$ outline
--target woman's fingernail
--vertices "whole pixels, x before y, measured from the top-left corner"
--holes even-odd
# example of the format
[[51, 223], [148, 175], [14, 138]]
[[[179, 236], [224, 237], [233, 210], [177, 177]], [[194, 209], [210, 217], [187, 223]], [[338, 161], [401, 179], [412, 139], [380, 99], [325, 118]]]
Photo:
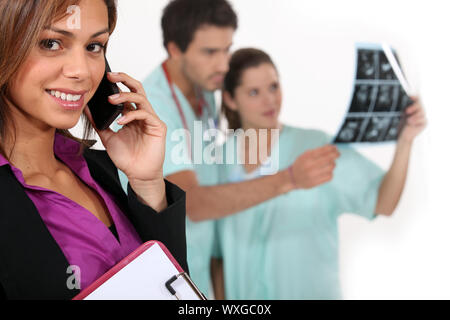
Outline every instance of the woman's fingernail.
[[114, 100], [120, 97], [120, 94], [116, 94], [109, 96], [109, 98]]
[[120, 117], [117, 121], [119, 123], [121, 123], [125, 121], [126, 116], [124, 116]]
[[109, 74], [115, 76], [119, 75], [119, 73], [117, 72], [108, 72]]

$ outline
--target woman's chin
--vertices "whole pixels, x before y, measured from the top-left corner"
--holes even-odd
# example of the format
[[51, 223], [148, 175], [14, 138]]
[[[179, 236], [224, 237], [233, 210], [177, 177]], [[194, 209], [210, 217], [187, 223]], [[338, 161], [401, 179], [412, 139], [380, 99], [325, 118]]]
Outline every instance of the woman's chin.
[[278, 120], [271, 120], [273, 121], [269, 121], [265, 122], [263, 127], [268, 130], [277, 129], [279, 129], [279, 124]]
[[77, 119], [72, 119], [64, 121], [58, 121], [58, 123], [54, 123], [56, 124], [52, 126], [54, 127], [61, 130], [68, 130], [74, 128], [77, 124], [79, 120], [79, 116]]

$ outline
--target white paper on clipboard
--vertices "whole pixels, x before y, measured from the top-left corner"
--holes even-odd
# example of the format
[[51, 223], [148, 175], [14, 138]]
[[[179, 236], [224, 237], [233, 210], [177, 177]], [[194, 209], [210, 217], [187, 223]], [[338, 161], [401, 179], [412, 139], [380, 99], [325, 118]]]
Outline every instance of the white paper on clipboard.
[[[169, 292], [165, 285], [169, 279], [180, 272], [157, 242], [141, 253], [130, 262], [126, 261], [127, 257], [121, 262], [123, 265], [120, 270], [114, 273], [106, 280], [98, 285], [95, 289], [82, 299], [87, 300], [176, 300], [177, 298]], [[200, 300], [199, 296], [185, 279], [180, 277], [172, 285], [179, 300]]]

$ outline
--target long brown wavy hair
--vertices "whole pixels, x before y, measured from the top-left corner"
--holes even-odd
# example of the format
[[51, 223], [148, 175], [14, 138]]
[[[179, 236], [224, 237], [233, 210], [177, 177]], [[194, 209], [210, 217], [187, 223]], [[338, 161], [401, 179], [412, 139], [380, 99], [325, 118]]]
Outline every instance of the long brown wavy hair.
[[[5, 158], [9, 159], [5, 152], [3, 142], [7, 133], [7, 126], [12, 125], [12, 133], [15, 135], [16, 129], [11, 121], [8, 123], [10, 116], [10, 109], [8, 103], [8, 90], [13, 78], [30, 54], [32, 48], [38, 44], [39, 37], [44, 28], [61, 19], [68, 15], [67, 8], [71, 5], [77, 5], [82, 0], [0, 0], [0, 151]], [[109, 33], [111, 34], [115, 28], [117, 19], [117, 9], [116, 0], [104, 0], [108, 10], [109, 26]], [[65, 136], [82, 143], [90, 136], [93, 130], [83, 113], [84, 125], [83, 139], [78, 139], [71, 135], [68, 130], [57, 129], [57, 132]]]

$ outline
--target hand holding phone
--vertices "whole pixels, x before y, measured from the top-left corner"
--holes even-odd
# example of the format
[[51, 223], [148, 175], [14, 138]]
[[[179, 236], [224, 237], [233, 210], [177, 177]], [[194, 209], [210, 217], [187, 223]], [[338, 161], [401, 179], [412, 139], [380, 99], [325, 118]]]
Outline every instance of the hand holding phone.
[[[147, 97], [142, 83], [123, 72], [107, 74], [107, 79], [115, 83], [122, 83], [130, 92], [121, 92], [114, 98], [103, 93], [102, 104], [108, 100], [115, 104], [123, 103], [122, 117], [116, 122], [123, 127], [116, 131], [106, 128], [106, 130], [96, 130], [109, 157], [116, 167], [126, 175], [132, 188], [142, 203], [150, 206], [158, 212], [167, 206], [165, 195], [165, 189], [162, 171], [165, 155], [166, 135], [167, 127], [159, 118], [153, 109], [151, 104]], [[84, 112], [95, 126], [90, 108], [86, 108]], [[118, 106], [105, 106], [116, 110]], [[92, 105], [94, 111], [100, 105]], [[114, 119], [114, 115], [109, 119]]]
[[114, 105], [109, 102], [108, 97], [115, 94], [120, 93], [119, 87], [114, 83], [110, 82], [107, 78], [107, 73], [111, 71], [108, 62], [105, 56], [105, 72], [101, 82], [97, 90], [91, 100], [89, 101], [88, 106], [93, 120], [95, 125], [98, 130], [103, 130], [107, 129], [116, 118], [123, 112], [124, 106], [123, 104]]

